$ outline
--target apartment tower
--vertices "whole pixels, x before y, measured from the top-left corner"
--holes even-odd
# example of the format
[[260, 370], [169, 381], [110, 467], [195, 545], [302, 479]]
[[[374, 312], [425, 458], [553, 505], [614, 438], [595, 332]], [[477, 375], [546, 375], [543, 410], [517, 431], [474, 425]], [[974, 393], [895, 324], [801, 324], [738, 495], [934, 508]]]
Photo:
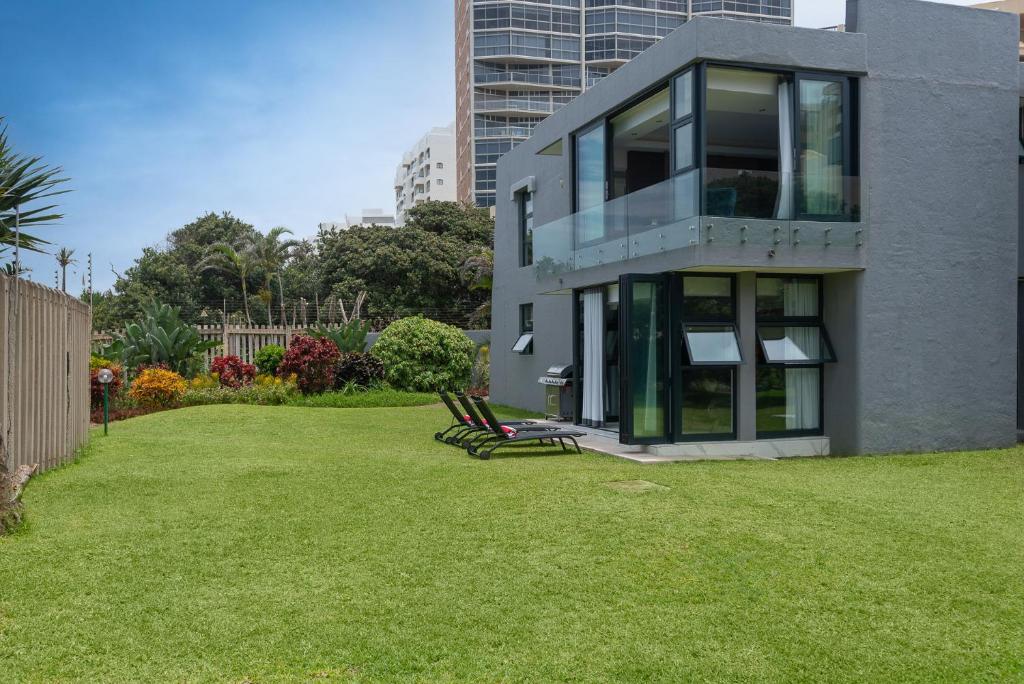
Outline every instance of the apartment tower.
[[456, 0], [456, 134], [458, 199], [484, 207], [495, 205], [496, 159], [529, 137], [538, 123], [695, 15], [792, 25], [792, 0]]
[[455, 139], [454, 124], [445, 127], [435, 127], [406, 152], [396, 170], [394, 185], [395, 195], [395, 225], [405, 225], [408, 210], [425, 201], [456, 201]]

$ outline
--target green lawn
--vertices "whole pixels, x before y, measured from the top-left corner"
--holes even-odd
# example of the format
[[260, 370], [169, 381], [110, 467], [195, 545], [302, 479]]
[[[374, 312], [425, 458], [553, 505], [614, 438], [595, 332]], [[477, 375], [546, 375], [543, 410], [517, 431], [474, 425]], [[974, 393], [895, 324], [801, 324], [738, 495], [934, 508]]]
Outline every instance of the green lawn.
[[[36, 479], [26, 492], [29, 521], [15, 536], [0, 541], [0, 681], [210, 681], [214, 682], [395, 681], [986, 681], [1024, 678], [1024, 451], [889, 457], [641, 466], [594, 454], [513, 454], [483, 463], [431, 439], [446, 414], [438, 407], [332, 410], [288, 407], [210, 406], [159, 413], [113, 425], [107, 439], [99, 433], [82, 461]], [[644, 493], [619, 492], [607, 483], [641, 478], [668, 488]]]

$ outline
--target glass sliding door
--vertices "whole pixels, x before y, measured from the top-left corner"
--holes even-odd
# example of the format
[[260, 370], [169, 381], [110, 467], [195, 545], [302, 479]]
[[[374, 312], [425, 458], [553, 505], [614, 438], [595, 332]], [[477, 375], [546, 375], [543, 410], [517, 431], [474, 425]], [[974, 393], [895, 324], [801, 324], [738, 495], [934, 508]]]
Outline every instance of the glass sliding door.
[[621, 377], [621, 440], [629, 444], [663, 443], [670, 441], [668, 361], [668, 309], [667, 276], [625, 275], [620, 278]]
[[607, 194], [606, 132], [603, 121], [576, 135], [575, 144], [575, 209], [576, 213], [575, 236], [575, 243], [577, 247], [602, 241], [605, 236], [604, 205]]
[[848, 82], [845, 78], [832, 79], [816, 76], [799, 76], [796, 83], [797, 93], [797, 156], [800, 182], [798, 186], [797, 209], [800, 217], [841, 218], [848, 212], [845, 185], [849, 170], [848, 109], [847, 104]]

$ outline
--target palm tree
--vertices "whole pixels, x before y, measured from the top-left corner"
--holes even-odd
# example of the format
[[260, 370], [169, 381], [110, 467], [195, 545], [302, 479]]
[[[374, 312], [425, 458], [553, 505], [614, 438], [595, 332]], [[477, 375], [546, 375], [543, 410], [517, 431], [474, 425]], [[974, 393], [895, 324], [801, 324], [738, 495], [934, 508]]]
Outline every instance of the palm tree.
[[464, 281], [468, 284], [469, 290], [482, 290], [488, 294], [486, 301], [474, 310], [470, 317], [470, 322], [480, 322], [489, 320], [491, 313], [491, 299], [490, 295], [493, 285], [494, 255], [493, 250], [485, 249], [479, 253], [466, 259], [459, 268]]
[[281, 240], [282, 236], [286, 234], [291, 235], [292, 231], [283, 227], [272, 228], [267, 234], [256, 239], [249, 250], [253, 261], [254, 266], [262, 270], [264, 277], [263, 300], [266, 306], [268, 325], [273, 325], [272, 316], [272, 288], [273, 280], [276, 276], [278, 280], [282, 311], [284, 317], [284, 298], [281, 272], [290, 254], [292, 248], [299, 243], [294, 240]]
[[66, 272], [69, 265], [73, 264], [77, 264], [77, 260], [73, 258], [74, 250], [63, 247], [54, 255], [58, 265], [61, 269], [61, 290], [66, 293]]
[[241, 283], [241, 289], [246, 319], [248, 326], [252, 326], [248, 297], [248, 280], [254, 267], [250, 252], [244, 249], [239, 251], [230, 245], [224, 244], [217, 244], [211, 246], [207, 255], [199, 264], [200, 271], [212, 270], [221, 272], [238, 279]]
[[59, 176], [64, 172], [60, 167], [47, 167], [41, 163], [41, 157], [26, 157], [15, 153], [9, 145], [6, 128], [0, 119], [0, 253], [9, 246], [41, 253], [47, 242], [36, 236], [22, 232], [20, 228], [51, 223], [62, 218], [61, 214], [52, 212], [56, 205], [50, 205], [25, 209], [31, 203], [63, 193], [68, 191], [56, 189], [68, 179]]

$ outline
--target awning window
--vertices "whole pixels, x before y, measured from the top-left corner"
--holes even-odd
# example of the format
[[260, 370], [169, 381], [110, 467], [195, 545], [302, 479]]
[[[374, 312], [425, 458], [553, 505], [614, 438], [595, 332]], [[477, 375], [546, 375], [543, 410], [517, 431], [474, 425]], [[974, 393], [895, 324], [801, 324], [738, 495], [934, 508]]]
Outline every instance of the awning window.
[[766, 363], [784, 365], [813, 365], [836, 362], [835, 354], [824, 327], [815, 323], [805, 325], [762, 325], [758, 327], [758, 337]]
[[737, 365], [742, 363], [742, 357], [735, 327], [731, 325], [687, 325], [684, 329], [684, 337], [691, 365]]
[[532, 350], [533, 333], [523, 333], [518, 339], [510, 351], [521, 354], [529, 354]]

